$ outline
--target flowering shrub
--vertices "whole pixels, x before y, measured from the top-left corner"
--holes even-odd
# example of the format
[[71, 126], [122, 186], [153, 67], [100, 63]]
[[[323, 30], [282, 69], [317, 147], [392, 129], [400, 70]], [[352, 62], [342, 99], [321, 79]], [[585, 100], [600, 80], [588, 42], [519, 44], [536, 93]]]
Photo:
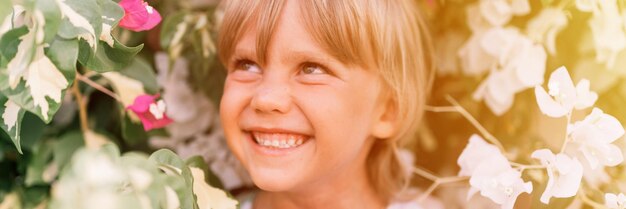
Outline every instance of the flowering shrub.
[[[435, 23], [435, 48], [439, 73], [432, 103], [425, 127], [416, 146], [417, 156], [442, 155], [459, 156], [442, 150], [463, 150], [456, 163], [460, 168], [456, 178], [447, 163], [433, 165], [426, 162], [422, 165], [453, 177], [438, 177], [418, 166], [415, 173], [433, 182], [425, 192], [428, 196], [443, 183], [470, 181], [466, 198], [452, 200], [449, 188], [440, 188], [446, 195], [438, 195], [451, 207], [481, 208], [483, 203], [495, 208], [620, 208], [624, 206], [619, 196], [626, 189], [622, 174], [624, 163], [624, 127], [622, 121], [626, 120], [626, 111], [620, 107], [626, 98], [626, 85], [623, 81], [626, 67], [621, 61], [624, 54], [623, 40], [626, 36], [624, 1], [551, 0], [543, 1], [521, 0], [478, 0], [474, 1], [449, 1], [427, 4], [429, 15]], [[441, 112], [460, 113], [472, 126], [454, 126], [455, 130], [447, 132], [451, 124], [462, 124], [466, 123]], [[468, 142], [449, 142], [470, 138]]]
[[[150, 36], [161, 21], [160, 13], [151, 3], [140, 0], [47, 0], [21, 1], [1, 0], [0, 5], [0, 121], [2, 143], [0, 147], [0, 208], [237, 208], [238, 203], [222, 189], [224, 185], [212, 172], [205, 158], [186, 153], [187, 161], [167, 149], [155, 151], [147, 146], [149, 137], [170, 137], [178, 132], [168, 133], [163, 127], [185, 121], [174, 112], [170, 112], [164, 99], [159, 96], [161, 91], [155, 72], [147, 59], [150, 54], [144, 51], [143, 36]], [[204, 123], [195, 133], [207, 133], [208, 124]], [[160, 72], [163, 77], [169, 78], [169, 72]], [[184, 109], [173, 105], [174, 110]], [[171, 120], [168, 114], [176, 115]], [[221, 164], [225, 169], [231, 166]], [[142, 34], [133, 32], [148, 31]], [[150, 50], [159, 50], [158, 46]]]

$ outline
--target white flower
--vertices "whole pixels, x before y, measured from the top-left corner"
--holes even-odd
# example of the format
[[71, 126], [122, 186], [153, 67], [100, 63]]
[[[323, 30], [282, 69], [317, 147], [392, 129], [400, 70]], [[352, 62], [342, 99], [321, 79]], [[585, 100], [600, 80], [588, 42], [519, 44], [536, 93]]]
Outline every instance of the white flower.
[[477, 33], [483, 32], [493, 27], [494, 26], [489, 23], [481, 13], [479, 3], [472, 3], [466, 7], [466, 14], [467, 24], [472, 33], [476, 34]]
[[532, 153], [532, 158], [539, 159], [544, 166], [546, 166], [549, 179], [548, 180], [546, 188], [540, 199], [542, 203], [548, 204], [551, 197], [564, 198], [575, 196], [579, 189], [583, 173], [583, 168], [581, 163], [577, 159], [568, 157], [567, 155], [560, 153], [556, 155], [547, 149], [540, 149], [542, 150], [537, 150]]
[[605, 206], [609, 208], [610, 209], [625, 209], [626, 207], [626, 197], [623, 193], [619, 193], [618, 195], [610, 193], [606, 193], [605, 196]]
[[568, 127], [568, 132], [576, 149], [572, 149], [576, 152], [572, 154], [581, 154], [587, 161], [592, 169], [596, 169], [598, 165], [611, 166], [615, 166], [623, 161], [623, 156], [619, 147], [611, 143], [623, 136], [625, 132], [624, 128], [616, 118], [610, 115], [603, 113], [603, 111], [597, 108], [594, 108], [591, 114], [586, 117], [583, 121], [580, 121]]
[[486, 142], [483, 138], [475, 134], [470, 137], [468, 144], [463, 151], [459, 157], [457, 163], [461, 168], [458, 175], [461, 176], [471, 176], [475, 169], [480, 163], [494, 155], [494, 153], [500, 153], [500, 151], [497, 147]]
[[496, 59], [490, 55], [486, 53], [480, 44], [483, 36], [483, 34], [474, 33], [463, 45], [459, 50], [458, 54], [461, 66], [464, 74], [472, 76], [481, 75], [485, 72], [495, 63]]
[[496, 203], [501, 205], [501, 208], [506, 209], [512, 209], [518, 196], [523, 192], [532, 193], [532, 182], [524, 182], [521, 178], [521, 173], [511, 167], [508, 161], [501, 155], [496, 154], [492, 157], [487, 159], [478, 165], [475, 170], [470, 179], [470, 183], [471, 187], [467, 197], [473, 196], [476, 192], [480, 191], [481, 195], [487, 197]]
[[589, 90], [589, 81], [585, 79], [581, 80], [575, 87], [566, 67], [560, 67], [551, 74], [548, 84], [549, 93], [543, 87], [539, 86], [535, 87], [535, 91], [537, 102], [542, 113], [551, 117], [558, 118], [567, 115], [575, 108], [580, 110], [581, 109], [587, 108], [593, 105], [597, 99], [598, 95], [596, 93]]
[[475, 100], [485, 99], [486, 104], [492, 111], [495, 115], [501, 115], [508, 111], [512, 105], [516, 94], [526, 89], [543, 83], [547, 56], [544, 50], [540, 45], [536, 44], [513, 28], [493, 28], [485, 33], [482, 38], [481, 47], [490, 55], [497, 58], [497, 64], [492, 66], [491, 73], [476, 90], [473, 96]]
[[508, 209], [512, 208], [519, 194], [525, 192], [530, 193], [532, 190], [532, 183], [522, 181], [520, 172], [512, 168], [506, 157], [502, 154], [498, 148], [485, 142], [479, 135], [472, 135], [467, 146], [462, 153], [457, 162], [461, 168], [458, 176], [470, 176], [470, 183], [471, 187], [468, 193], [468, 199], [480, 191], [481, 195], [490, 199], [504, 208]]
[[598, 8], [594, 8], [593, 15], [589, 22], [596, 50], [596, 60], [600, 62], [606, 63], [608, 68], [612, 68], [619, 53], [626, 48], [626, 33], [624, 29], [624, 21], [620, 15], [617, 1], [608, 1], [605, 0], [601, 1], [596, 1]]
[[492, 27], [483, 17], [480, 13], [479, 8], [477, 4], [472, 4], [467, 7], [466, 12], [467, 23], [472, 32], [471, 36], [461, 47], [458, 52], [458, 55], [462, 69], [464, 74], [474, 76], [481, 75], [487, 71], [496, 61], [495, 57], [487, 54], [481, 45], [484, 33]]
[[480, 0], [480, 9], [481, 13], [492, 25], [497, 26], [502, 26], [509, 22], [511, 18], [515, 15], [516, 16], [527, 15], [530, 11], [530, 5], [528, 0]]
[[534, 18], [528, 22], [526, 30], [530, 38], [536, 42], [545, 44], [547, 51], [553, 56], [556, 52], [555, 41], [557, 34], [567, 26], [568, 20], [565, 13], [562, 9], [552, 8], [549, 7], [544, 9]]

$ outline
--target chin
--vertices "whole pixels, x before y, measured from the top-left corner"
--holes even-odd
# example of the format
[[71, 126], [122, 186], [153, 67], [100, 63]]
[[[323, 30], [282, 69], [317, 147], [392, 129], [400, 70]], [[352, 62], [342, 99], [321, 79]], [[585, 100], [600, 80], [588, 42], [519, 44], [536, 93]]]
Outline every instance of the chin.
[[293, 175], [289, 175], [290, 172], [283, 170], [276, 170], [268, 171], [268, 169], [260, 169], [266, 171], [253, 170], [249, 170], [254, 184], [262, 190], [272, 192], [280, 192], [289, 191], [293, 190], [296, 186], [299, 178], [294, 177]]

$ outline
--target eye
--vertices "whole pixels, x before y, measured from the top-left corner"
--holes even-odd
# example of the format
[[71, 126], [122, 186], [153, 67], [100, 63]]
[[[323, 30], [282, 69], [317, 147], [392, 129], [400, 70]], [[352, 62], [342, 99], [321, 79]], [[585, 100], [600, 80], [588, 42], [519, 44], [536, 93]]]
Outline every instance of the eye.
[[322, 66], [312, 63], [307, 63], [305, 64], [304, 64], [301, 70], [301, 73], [304, 74], [314, 75], [317, 74], [328, 74], [328, 73]]
[[245, 60], [240, 60], [236, 61], [235, 70], [238, 70], [251, 72], [256, 73], [260, 73], [262, 72], [260, 67], [255, 63], [249, 60], [243, 59]]

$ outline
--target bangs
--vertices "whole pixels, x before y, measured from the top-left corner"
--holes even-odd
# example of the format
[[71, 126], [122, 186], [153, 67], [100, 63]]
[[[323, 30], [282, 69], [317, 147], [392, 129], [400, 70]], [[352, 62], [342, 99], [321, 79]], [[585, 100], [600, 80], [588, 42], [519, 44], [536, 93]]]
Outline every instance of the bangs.
[[[334, 0], [324, 1], [310, 1], [300, 1], [300, 10], [308, 31], [316, 42], [329, 54], [344, 64], [353, 64], [358, 63], [365, 67], [372, 67], [374, 59], [373, 54], [379, 50], [373, 48], [375, 37], [370, 37], [366, 34], [376, 34], [375, 25], [369, 23], [365, 18], [368, 11], [359, 10], [358, 1], [338, 1]], [[253, 26], [256, 30], [256, 53], [259, 64], [265, 64], [267, 56], [267, 48], [272, 37], [277, 22], [284, 4], [286, 0], [267, 0], [263, 1], [245, 0], [224, 2], [224, 16], [218, 39], [220, 60], [226, 65], [234, 53], [236, 45], [245, 33]]]
[[265, 63], [267, 55], [266, 50], [274, 31], [274, 29], [282, 8], [284, 4], [284, 0], [268, 0], [264, 1], [250, 0], [232, 0], [228, 1], [223, 1], [224, 13], [223, 21], [218, 36], [218, 52], [220, 61], [226, 65], [234, 52], [236, 45], [248, 28], [255, 27], [257, 32], [256, 41], [256, 52], [258, 61], [263, 65]]

